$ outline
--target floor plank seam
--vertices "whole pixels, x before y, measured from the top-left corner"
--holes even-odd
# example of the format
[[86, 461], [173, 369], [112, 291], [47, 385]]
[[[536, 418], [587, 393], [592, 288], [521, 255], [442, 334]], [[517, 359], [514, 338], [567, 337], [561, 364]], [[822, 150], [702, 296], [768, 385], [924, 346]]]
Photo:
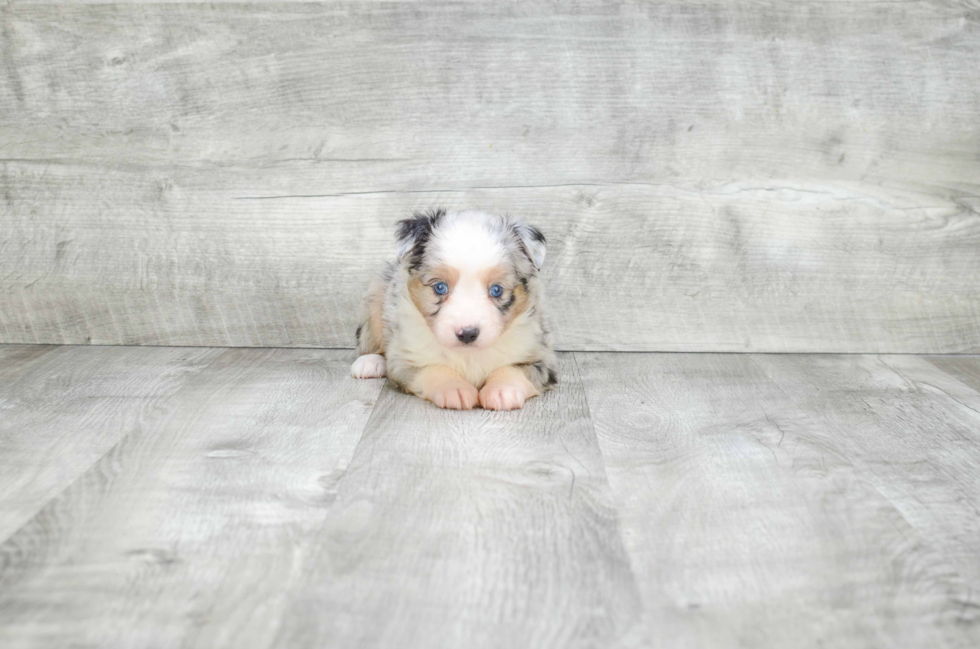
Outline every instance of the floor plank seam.
[[[609, 491], [616, 515], [616, 522], [617, 538], [623, 550], [626, 562], [629, 568], [630, 576], [634, 584], [640, 584], [640, 576], [637, 571], [632, 554], [629, 550], [629, 545], [624, 534], [623, 514], [610, 482], [606, 461], [606, 458], [596, 426], [596, 422], [592, 413], [592, 409], [578, 357], [581, 352], [570, 352], [576, 372], [578, 380], [582, 385], [582, 394], [590, 426], [592, 430], [596, 448], [598, 453], [606, 486]], [[641, 589], [637, 588], [635, 593], [642, 610], [646, 610], [647, 603]], [[642, 616], [638, 623], [642, 633], [644, 629], [644, 622]]]
[[[970, 591], [969, 581], [956, 564], [955, 557], [951, 557], [946, 549], [928, 538], [928, 529], [924, 529], [921, 524], [912, 518], [887, 490], [887, 483], [874, 469], [873, 465], [862, 457], [844, 456], [861, 483], [874, 490], [891, 508], [913, 534], [917, 544], [941, 563], [947, 574], [947, 584], [958, 589]], [[784, 389], [779, 382], [752, 354], [749, 358], [777, 388], [808, 418], [820, 424], [837, 435], [845, 435], [847, 432], [825, 414], [812, 413], [812, 406], [802, 403]], [[873, 357], [884, 369], [893, 374], [911, 387], [920, 383], [914, 379], [907, 377], [889, 364], [878, 354], [867, 354], [863, 356]], [[867, 408], [876, 413], [876, 407], [862, 398]], [[950, 594], [949, 601], [956, 603], [957, 599]], [[951, 401], [959, 403], [956, 399], [949, 397]], [[939, 391], [948, 396], [944, 390]], [[922, 357], [914, 354], [909, 356]]]
[[[910, 357], [923, 357], [930, 356], [956, 358], [980, 358], [980, 351], [972, 352], [909, 352], [875, 351], [850, 352], [836, 351], [721, 351], [709, 349], [673, 350], [643, 349], [644, 350], [584, 349], [563, 348], [559, 346], [555, 351], [559, 353], [578, 354], [617, 354], [666, 355], [702, 354], [784, 356], [865, 356], [874, 354], [879, 355]], [[255, 346], [142, 344], [129, 344], [101, 343], [95, 344], [36, 342], [0, 342], [0, 347], [32, 346], [97, 348], [104, 347], [113, 347], [197, 349], [205, 348], [230, 350], [235, 349], [266, 350], [270, 349], [342, 351], [355, 352], [354, 346], [299, 346], [267, 345]]]
[[[975, 414], [980, 416], [980, 410], [971, 407], [952, 395], [946, 390], [934, 384], [916, 380], [909, 378], [900, 370], [896, 368], [885, 359], [878, 355], [879, 360], [886, 366], [905, 380], [916, 385], [925, 385], [940, 392], [952, 401]], [[980, 400], [980, 392], [979, 392], [956, 378], [946, 373], [947, 376], [958, 384], [964, 389], [974, 393]], [[943, 370], [937, 367], [938, 371], [942, 372]], [[926, 363], [930, 362], [925, 358]], [[931, 366], [936, 367], [936, 366], [930, 363]]]
[[[122, 436], [101, 455], [80, 471], [76, 478], [68, 483], [56, 493], [49, 498], [28, 517], [24, 522], [4, 538], [0, 539], [0, 548], [4, 547], [12, 539], [33, 523], [44, 510], [67, 494], [89, 475], [91, 471], [135, 436], [144, 431], [143, 427], [137, 427]], [[157, 410], [163, 407], [170, 401], [185, 390], [192, 381], [203, 373], [226, 354], [223, 352], [218, 354], [198, 370], [195, 375], [172, 393], [166, 396], [157, 406]]]

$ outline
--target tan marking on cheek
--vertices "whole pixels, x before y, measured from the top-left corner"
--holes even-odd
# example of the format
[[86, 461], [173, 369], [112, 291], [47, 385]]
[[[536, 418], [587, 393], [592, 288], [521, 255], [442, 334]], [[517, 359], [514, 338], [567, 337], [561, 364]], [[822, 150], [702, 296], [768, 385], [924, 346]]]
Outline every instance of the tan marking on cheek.
[[[495, 284], [499, 284], [507, 290], [507, 286], [514, 282], [511, 276], [511, 268], [506, 265], [497, 265], [482, 272], [480, 276], [488, 291], [491, 286]], [[521, 299], [519, 292], [523, 287], [518, 283], [513, 290], [515, 302], [508, 311], [505, 321], [510, 320]], [[488, 294], [488, 299], [494, 300]], [[526, 300], [526, 293], [523, 298]]]
[[435, 311], [437, 307], [438, 299], [431, 287], [427, 285], [417, 278], [413, 278], [408, 282], [409, 293], [412, 300], [416, 307], [426, 320], [431, 327], [434, 322], [434, 318], [431, 314]]
[[411, 278], [408, 283], [408, 287], [410, 296], [417, 309], [424, 315], [429, 312], [429, 302], [425, 294], [431, 291], [430, 287], [426, 286], [419, 278]]
[[528, 308], [529, 298], [528, 292], [523, 285], [519, 284], [514, 288], [514, 303], [507, 313], [508, 319], [508, 323], [514, 320]]

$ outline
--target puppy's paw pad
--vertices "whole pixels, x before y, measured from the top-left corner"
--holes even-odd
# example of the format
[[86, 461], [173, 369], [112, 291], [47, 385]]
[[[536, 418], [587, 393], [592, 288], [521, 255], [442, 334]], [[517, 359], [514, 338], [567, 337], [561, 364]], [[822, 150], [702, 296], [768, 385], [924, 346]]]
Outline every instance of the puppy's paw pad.
[[523, 387], [504, 384], [486, 385], [479, 393], [480, 402], [483, 408], [489, 410], [514, 410], [522, 408], [526, 399], [526, 394]]
[[439, 386], [435, 388], [426, 397], [440, 408], [461, 410], [470, 410], [479, 402], [479, 394], [475, 387], [464, 381], [460, 381]]
[[384, 356], [377, 354], [365, 354], [356, 359], [351, 368], [351, 373], [354, 378], [366, 379], [367, 378], [382, 378], [386, 376], [386, 362]]

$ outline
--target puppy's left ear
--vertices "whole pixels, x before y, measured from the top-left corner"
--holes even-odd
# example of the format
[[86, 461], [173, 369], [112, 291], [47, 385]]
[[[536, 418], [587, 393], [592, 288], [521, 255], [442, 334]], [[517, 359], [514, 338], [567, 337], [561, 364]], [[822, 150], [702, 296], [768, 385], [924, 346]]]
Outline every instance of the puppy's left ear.
[[522, 223], [516, 223], [513, 227], [527, 255], [534, 265], [536, 270], [540, 270], [545, 259], [546, 253], [546, 240], [543, 234], [535, 227]]

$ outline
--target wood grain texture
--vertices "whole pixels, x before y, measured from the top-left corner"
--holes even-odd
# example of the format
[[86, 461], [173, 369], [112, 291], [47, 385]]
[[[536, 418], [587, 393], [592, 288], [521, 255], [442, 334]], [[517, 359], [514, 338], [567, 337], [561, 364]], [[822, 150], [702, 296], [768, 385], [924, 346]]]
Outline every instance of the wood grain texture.
[[338, 499], [302, 571], [304, 578], [291, 593], [288, 614], [276, 644], [291, 647], [572, 647], [615, 646], [632, 638], [639, 610], [637, 588], [621, 542], [615, 506], [608, 488], [583, 391], [570, 356], [560, 357], [561, 389], [530, 401], [522, 412], [443, 411], [419, 399], [385, 389], [348, 470], [338, 486]]
[[[972, 576], [955, 572], [935, 537], [922, 535], [878, 489], [865, 465], [876, 460], [868, 451], [840, 439], [846, 432], [824, 421], [819, 408], [798, 405], [746, 355], [638, 355], [582, 354], [578, 357], [610, 483], [619, 505], [624, 537], [644, 600], [644, 619], [654, 646], [697, 647], [762, 647], [973, 646], [980, 635], [971, 599]], [[938, 452], [924, 462], [937, 473], [958, 460]], [[776, 358], [788, 367], [806, 370], [819, 360], [792, 356]], [[889, 443], [878, 421], [861, 423], [883, 444]], [[827, 361], [833, 368], [851, 366], [846, 359]], [[969, 527], [961, 516], [950, 525]]]
[[435, 204], [516, 212], [541, 225], [552, 242], [547, 279], [559, 348], [594, 350], [980, 352], [980, 198], [980, 68], [976, 5], [969, 2], [863, 3], [584, 3], [441, 2], [182, 5], [10, 5], [0, 10], [0, 198], [0, 342], [350, 347], [356, 304], [370, 274], [390, 252], [391, 224], [412, 209]]
[[[35, 511], [0, 543], [0, 647], [223, 647], [324, 646], [475, 647], [976, 647], [980, 641], [980, 607], [976, 605], [980, 394], [969, 382], [980, 373], [980, 357], [675, 354], [560, 354], [562, 384], [518, 413], [448, 412], [374, 382], [350, 379], [348, 351], [0, 346], [0, 513]], [[19, 487], [30, 474], [40, 477], [34, 490]], [[111, 430], [130, 430], [112, 443]]]
[[980, 392], [980, 357], [974, 356], [932, 356], [925, 359], [929, 362], [934, 365], [944, 372], [954, 377], [965, 384], [971, 387], [975, 392]]
[[0, 543], [37, 514], [44, 505], [92, 467], [110, 449], [126, 436], [151, 426], [160, 404], [206, 367], [219, 353], [214, 349], [162, 348], [95, 348], [0, 346], [0, 494]]
[[350, 379], [348, 352], [305, 350], [229, 350], [159, 407], [163, 410], [153, 425], [130, 434], [0, 547], [0, 643], [5, 647], [268, 646], [281, 616], [289, 583], [294, 580], [309, 533], [320, 527], [383, 382]]
[[[928, 545], [937, 549], [967, 582], [975, 585], [980, 577], [980, 509], [980, 413], [980, 394], [921, 359], [913, 357], [791, 357], [767, 356], [755, 358], [770, 376], [803, 408], [819, 412], [839, 441], [839, 447], [861, 465], [863, 475], [890, 500]], [[980, 609], [969, 593], [961, 601], [962, 619], [974, 630], [980, 628]]]
[[[94, 177], [74, 166], [7, 166], [8, 192], [17, 196], [3, 225], [7, 245], [0, 266], [9, 288], [0, 294], [0, 337], [20, 342], [326, 347], [351, 347], [359, 305], [369, 279], [394, 252], [393, 232], [395, 220], [429, 204], [471, 205], [526, 215], [549, 235], [550, 248], [543, 275], [549, 295], [548, 307], [558, 346], [565, 349], [617, 349], [821, 351], [972, 351], [980, 348], [980, 217], [966, 211], [955, 195], [813, 184], [771, 191], [764, 185], [741, 183], [707, 188], [634, 185], [548, 187], [248, 200], [248, 173], [216, 170], [179, 172], [114, 171]], [[76, 205], [63, 228], [50, 229], [38, 215], [68, 201]], [[84, 206], [74, 199], [81, 194], [100, 198]]]

